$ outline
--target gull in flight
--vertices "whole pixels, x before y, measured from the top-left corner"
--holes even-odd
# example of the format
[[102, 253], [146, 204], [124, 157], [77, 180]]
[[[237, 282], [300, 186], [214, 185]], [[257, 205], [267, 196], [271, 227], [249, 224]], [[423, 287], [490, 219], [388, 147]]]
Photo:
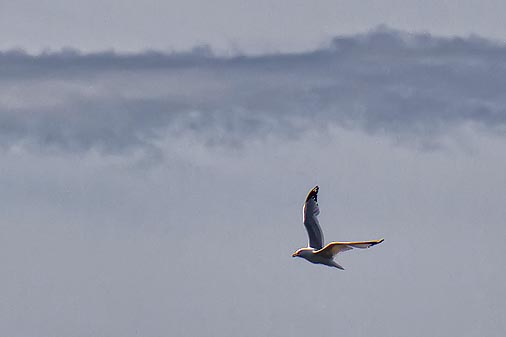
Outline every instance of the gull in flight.
[[323, 246], [323, 234], [317, 217], [320, 213], [317, 201], [317, 198], [319, 187], [315, 186], [308, 194], [303, 209], [303, 221], [309, 237], [308, 247], [299, 249], [291, 256], [303, 258], [314, 264], [322, 264], [344, 270], [344, 268], [335, 262], [333, 259], [338, 253], [357, 248], [365, 249], [378, 244], [384, 241], [383, 239], [367, 241], [345, 242], [331, 242], [325, 246]]

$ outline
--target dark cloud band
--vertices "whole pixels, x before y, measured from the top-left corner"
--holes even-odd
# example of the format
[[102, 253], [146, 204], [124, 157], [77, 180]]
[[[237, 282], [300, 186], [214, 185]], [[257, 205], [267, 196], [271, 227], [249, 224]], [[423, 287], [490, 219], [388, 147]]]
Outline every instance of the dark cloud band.
[[367, 34], [335, 38], [328, 46], [307, 53], [225, 57], [214, 55], [208, 48], [199, 48], [187, 53], [164, 54], [155, 52], [121, 55], [113, 52], [86, 54], [71, 50], [33, 56], [20, 51], [0, 52], [0, 142], [4, 147], [19, 143], [81, 151], [97, 148], [103, 151], [119, 152], [135, 147], [149, 146], [166, 134], [193, 133], [213, 142], [238, 143], [250, 138], [271, 134], [295, 138], [303, 130], [337, 125], [396, 135], [423, 137], [443, 134], [453, 127], [469, 122], [494, 130], [502, 130], [506, 123], [506, 62], [506, 47], [480, 38], [442, 38], [424, 34], [408, 34], [383, 28]]

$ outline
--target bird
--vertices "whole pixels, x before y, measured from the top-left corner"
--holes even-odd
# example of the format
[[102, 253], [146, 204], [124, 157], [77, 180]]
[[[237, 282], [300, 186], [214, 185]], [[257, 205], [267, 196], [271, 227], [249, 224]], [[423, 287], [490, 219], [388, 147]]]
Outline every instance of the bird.
[[331, 242], [323, 247], [324, 240], [322, 231], [317, 217], [320, 213], [318, 202], [318, 196], [319, 186], [316, 186], [310, 190], [306, 198], [303, 208], [303, 222], [309, 236], [308, 247], [297, 249], [292, 255], [292, 257], [300, 257], [314, 264], [321, 264], [343, 270], [345, 269], [333, 259], [338, 253], [350, 250], [354, 248], [359, 248], [363, 249], [368, 248], [383, 242], [383, 238], [376, 240], [345, 242]]

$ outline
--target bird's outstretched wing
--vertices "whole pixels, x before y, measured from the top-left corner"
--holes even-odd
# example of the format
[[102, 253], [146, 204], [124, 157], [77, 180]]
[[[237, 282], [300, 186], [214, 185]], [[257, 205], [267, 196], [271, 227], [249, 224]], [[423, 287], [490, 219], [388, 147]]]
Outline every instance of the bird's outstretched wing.
[[378, 244], [384, 241], [384, 239], [377, 240], [364, 241], [348, 242], [332, 242], [328, 244], [323, 248], [313, 252], [315, 254], [320, 255], [327, 258], [333, 258], [337, 254], [355, 248], [359, 248], [364, 249]]
[[323, 247], [323, 234], [318, 221], [317, 217], [320, 213], [317, 201], [317, 196], [319, 188], [320, 187], [316, 186], [308, 193], [303, 209], [303, 219], [304, 225], [308, 233], [309, 239], [309, 243], [308, 245], [316, 250], [321, 250]]

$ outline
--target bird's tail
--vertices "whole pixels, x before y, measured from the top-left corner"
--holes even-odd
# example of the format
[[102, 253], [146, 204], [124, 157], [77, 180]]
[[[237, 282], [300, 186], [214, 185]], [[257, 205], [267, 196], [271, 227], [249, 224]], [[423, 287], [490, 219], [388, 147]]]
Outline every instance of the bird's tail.
[[340, 265], [334, 261], [332, 259], [332, 266], [333, 266], [339, 269], [344, 270], [344, 268]]

